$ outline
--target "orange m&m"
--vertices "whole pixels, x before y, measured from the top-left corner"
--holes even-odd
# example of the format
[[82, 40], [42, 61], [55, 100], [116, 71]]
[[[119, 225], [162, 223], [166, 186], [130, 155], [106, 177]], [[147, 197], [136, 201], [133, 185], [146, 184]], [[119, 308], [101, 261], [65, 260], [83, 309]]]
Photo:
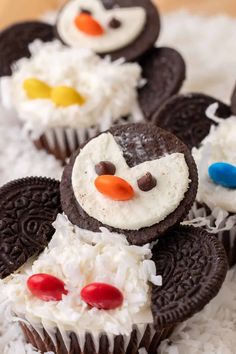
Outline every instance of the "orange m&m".
[[128, 182], [121, 178], [117, 176], [109, 175], [101, 175], [96, 178], [95, 182], [95, 186], [99, 192], [112, 199], [118, 201], [126, 201], [132, 199], [134, 195], [134, 191], [132, 187]]
[[89, 35], [94, 36], [99, 36], [103, 34], [104, 33], [104, 29], [103, 28], [99, 23], [99, 22], [94, 19], [90, 14], [85, 13], [81, 12], [75, 19], [75, 24], [78, 29], [83, 32]]

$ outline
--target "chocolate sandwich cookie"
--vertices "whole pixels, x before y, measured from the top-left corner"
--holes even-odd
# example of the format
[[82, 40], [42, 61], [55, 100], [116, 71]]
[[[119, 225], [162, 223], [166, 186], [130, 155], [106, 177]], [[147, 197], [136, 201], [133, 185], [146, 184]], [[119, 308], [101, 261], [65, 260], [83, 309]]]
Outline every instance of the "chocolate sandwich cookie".
[[51, 224], [55, 220], [56, 216], [61, 210], [60, 203], [59, 182], [51, 179], [38, 177], [29, 177], [13, 181], [0, 188], [0, 278], [4, 278], [19, 268], [32, 256], [36, 255], [46, 247], [54, 231]]
[[202, 309], [212, 298], [216, 296], [225, 278], [228, 267], [224, 250], [221, 244], [214, 235], [209, 234], [200, 228], [185, 226], [180, 226], [174, 228], [158, 241], [157, 245], [153, 248], [153, 259], [163, 278], [163, 285], [160, 287], [154, 286], [152, 290], [152, 311], [156, 328], [162, 328], [183, 321]]
[[128, 61], [137, 59], [150, 49], [155, 43], [158, 37], [160, 30], [160, 18], [156, 6], [149, 0], [90, 0], [85, 3], [84, 0], [73, 0], [68, 2], [61, 10], [58, 16], [55, 28], [56, 35], [61, 41], [67, 45], [77, 47], [88, 47], [99, 54], [104, 55], [109, 54], [113, 60], [123, 57]]
[[188, 148], [178, 138], [166, 131], [151, 124], [143, 124], [139, 123], [116, 127], [90, 140], [72, 156], [69, 164], [65, 167], [61, 184], [61, 197], [62, 207], [71, 222], [79, 227], [97, 232], [102, 225], [112, 231], [124, 234], [131, 244], [141, 245], [153, 241], [184, 218], [192, 205], [196, 195], [198, 181], [195, 163]]
[[29, 44], [36, 39], [40, 39], [41, 41], [46, 42], [53, 40], [54, 36], [53, 32], [53, 28], [51, 25], [41, 22], [35, 21], [30, 22], [23, 22], [15, 24], [3, 30], [0, 34], [0, 76], [4, 76], [11, 75], [12, 72], [11, 67], [14, 62], [21, 58], [30, 56], [30, 53], [28, 47]]
[[206, 115], [206, 111], [209, 106], [214, 103], [218, 103], [219, 105], [216, 114], [222, 118], [228, 118], [230, 115], [230, 107], [219, 100], [207, 95], [198, 93], [191, 93], [187, 94], [174, 96], [164, 103], [162, 107], [152, 116], [152, 122], [157, 125], [175, 134], [186, 144], [191, 148], [200, 144], [202, 140], [206, 137], [210, 130], [211, 125], [216, 124], [215, 122], [209, 119]]
[[183, 58], [177, 51], [171, 48], [163, 47], [151, 49], [140, 61], [140, 64], [142, 68], [142, 75], [147, 81], [145, 85], [139, 91], [138, 95], [139, 103], [146, 119], [151, 121], [151, 116], [161, 107], [164, 102], [179, 91], [185, 79], [186, 71], [186, 66]]

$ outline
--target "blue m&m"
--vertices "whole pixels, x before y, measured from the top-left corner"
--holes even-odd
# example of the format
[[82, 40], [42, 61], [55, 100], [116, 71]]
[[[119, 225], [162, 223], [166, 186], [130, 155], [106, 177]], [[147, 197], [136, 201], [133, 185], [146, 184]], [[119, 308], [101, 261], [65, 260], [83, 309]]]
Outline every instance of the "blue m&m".
[[211, 179], [215, 184], [220, 185], [227, 188], [236, 188], [236, 166], [233, 165], [228, 163], [222, 162], [218, 162], [209, 166], [208, 171], [208, 173]]

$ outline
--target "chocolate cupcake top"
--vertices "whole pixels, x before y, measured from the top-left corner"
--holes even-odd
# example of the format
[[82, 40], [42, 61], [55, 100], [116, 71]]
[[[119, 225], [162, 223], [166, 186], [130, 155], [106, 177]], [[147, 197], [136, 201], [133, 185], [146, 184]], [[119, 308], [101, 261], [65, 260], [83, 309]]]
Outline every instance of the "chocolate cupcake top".
[[157, 39], [160, 29], [160, 22], [157, 10], [150, 0], [88, 0], [85, 4], [84, 0], [73, 0], [67, 2], [58, 15], [56, 26], [56, 32], [59, 38], [67, 45], [74, 47], [86, 47], [100, 54], [110, 54], [113, 60], [122, 57], [128, 60], [133, 60], [139, 57], [152, 47]]
[[197, 183], [196, 168], [190, 153], [185, 145], [174, 136], [150, 124], [137, 124], [114, 128], [90, 140], [81, 150], [76, 152], [64, 172], [61, 187], [61, 196], [63, 209], [72, 223], [89, 230], [98, 231], [100, 226], [104, 225], [113, 231], [117, 231], [125, 234], [130, 242], [134, 244], [142, 244], [152, 241], [178, 222], [185, 216], [192, 204], [196, 195]]

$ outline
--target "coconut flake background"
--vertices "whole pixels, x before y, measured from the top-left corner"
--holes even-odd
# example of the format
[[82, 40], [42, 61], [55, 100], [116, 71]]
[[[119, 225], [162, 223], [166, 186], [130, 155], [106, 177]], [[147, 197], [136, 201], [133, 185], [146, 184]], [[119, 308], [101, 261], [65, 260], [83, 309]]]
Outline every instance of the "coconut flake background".
[[[167, 16], [163, 20], [163, 31], [157, 45], [173, 46], [178, 49], [183, 55], [187, 63], [187, 79], [183, 91], [187, 92], [191, 91], [207, 93], [228, 102], [236, 79], [236, 20], [224, 16], [210, 17], [203, 17], [191, 15], [186, 12], [176, 12]], [[236, 323], [236, 268], [230, 271], [222, 289], [217, 297], [201, 312], [179, 326], [170, 338], [161, 344], [158, 354], [236, 354], [236, 337], [235, 333]], [[59, 163], [52, 157], [43, 152], [37, 151], [34, 147], [22, 134], [13, 115], [5, 112], [0, 108], [0, 185], [16, 178], [32, 175], [41, 175], [56, 178], [60, 178], [62, 170]], [[4, 295], [0, 290], [0, 354], [34, 354], [38, 353], [29, 345], [25, 344], [17, 324], [12, 322], [9, 312], [4, 303]], [[48, 15], [47, 19], [53, 21], [54, 16]], [[140, 350], [140, 354], [144, 354], [146, 351]]]

